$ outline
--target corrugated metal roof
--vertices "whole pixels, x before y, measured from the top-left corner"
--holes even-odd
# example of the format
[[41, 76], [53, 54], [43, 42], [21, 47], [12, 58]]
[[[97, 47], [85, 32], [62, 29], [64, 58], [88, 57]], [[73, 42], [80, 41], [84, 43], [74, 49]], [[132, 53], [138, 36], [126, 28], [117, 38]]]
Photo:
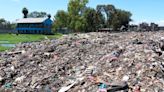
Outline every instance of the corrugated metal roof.
[[40, 23], [44, 22], [47, 18], [22, 18], [24, 19], [20, 19], [16, 20], [16, 23]]

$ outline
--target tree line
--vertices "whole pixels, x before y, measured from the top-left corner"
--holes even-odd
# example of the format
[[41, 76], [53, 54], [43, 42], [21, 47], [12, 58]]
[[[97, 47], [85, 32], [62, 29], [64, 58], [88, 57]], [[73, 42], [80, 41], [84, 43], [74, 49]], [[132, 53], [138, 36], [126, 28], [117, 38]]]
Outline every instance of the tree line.
[[49, 15], [45, 12], [41, 12], [43, 11], [39, 12], [40, 11], [34, 11], [29, 13], [29, 11], [25, 6], [22, 10], [22, 12], [24, 16], [22, 17], [27, 18], [34, 18], [47, 17]]
[[122, 26], [127, 27], [131, 19], [132, 14], [128, 11], [123, 10], [119, 9], [118, 9], [113, 5], [110, 4], [106, 5], [97, 5], [96, 9], [89, 7], [87, 7], [88, 0], [70, 0], [69, 2], [67, 11], [61, 10], [58, 11], [54, 17], [54, 23], [53, 28], [55, 31], [60, 29], [65, 28], [72, 30], [74, 31], [72, 32], [92, 32], [97, 30], [101, 28], [111, 28], [116, 31], [118, 31]]
[[[131, 18], [132, 14], [128, 11], [120, 9], [118, 9], [113, 5], [110, 4], [106, 5], [97, 5], [96, 9], [95, 9], [91, 7], [87, 7], [87, 5], [89, 1], [87, 0], [69, 0], [67, 11], [62, 10], [58, 10], [54, 18], [53, 30], [55, 31], [65, 28], [74, 32], [93, 32], [98, 30], [102, 28], [110, 28], [115, 31], [119, 31], [122, 26], [126, 28], [127, 28], [129, 23], [131, 20]], [[24, 16], [22, 17], [27, 18], [32, 18], [47, 17], [48, 15], [51, 16], [45, 12], [40, 11], [42, 12], [34, 11], [29, 13], [28, 9], [26, 8], [21, 9]], [[0, 22], [0, 27], [3, 26], [7, 26], [7, 28], [14, 28], [15, 26], [15, 24], [11, 24], [11, 23], [3, 19], [1, 19]]]
[[8, 21], [3, 18], [0, 18], [0, 29], [14, 29], [15, 28], [15, 24]]

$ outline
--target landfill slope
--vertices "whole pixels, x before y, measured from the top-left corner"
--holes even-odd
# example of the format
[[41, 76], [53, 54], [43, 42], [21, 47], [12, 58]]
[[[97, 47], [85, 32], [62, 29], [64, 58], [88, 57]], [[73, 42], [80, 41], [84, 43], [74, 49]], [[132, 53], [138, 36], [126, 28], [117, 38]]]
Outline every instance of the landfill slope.
[[163, 39], [164, 32], [160, 31], [158, 32], [132, 32], [110, 33], [92, 33], [74, 34], [66, 35], [59, 39], [53, 40], [47, 40], [39, 42], [27, 43], [18, 44], [15, 48], [10, 51], [6, 52], [0, 52], [0, 91], [5, 92], [44, 92], [100, 92], [100, 83], [108, 86], [104, 88], [109, 92], [123, 92], [121, 91], [109, 91], [111, 89], [109, 85], [112, 85], [112, 83], [118, 83], [120, 86], [122, 82], [126, 82], [128, 86], [128, 92], [164, 92], [164, 37]]

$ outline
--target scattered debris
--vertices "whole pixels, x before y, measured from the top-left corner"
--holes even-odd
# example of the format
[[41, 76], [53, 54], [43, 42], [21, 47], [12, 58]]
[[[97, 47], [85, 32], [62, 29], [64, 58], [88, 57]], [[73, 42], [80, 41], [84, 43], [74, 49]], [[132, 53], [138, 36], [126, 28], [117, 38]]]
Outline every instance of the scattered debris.
[[102, 83], [103, 84], [100, 84], [99, 88], [99, 92], [107, 92], [107, 85]]
[[67, 91], [77, 83], [75, 82], [70, 85], [66, 87], [62, 87], [58, 92], [66, 92]]
[[142, 42], [137, 39], [136, 39], [131, 42], [134, 44], [143, 44], [143, 42]]
[[96, 32], [98, 33], [74, 34], [66, 35], [62, 38], [54, 40], [47, 40], [39, 42], [27, 43], [18, 44], [16, 47], [9, 52], [1, 52], [0, 55], [0, 91], [7, 90], [12, 90], [12, 92], [72, 92], [132, 92], [164, 92], [164, 42], [162, 38], [164, 34], [164, 32], [133, 32], [111, 33], [102, 33]]

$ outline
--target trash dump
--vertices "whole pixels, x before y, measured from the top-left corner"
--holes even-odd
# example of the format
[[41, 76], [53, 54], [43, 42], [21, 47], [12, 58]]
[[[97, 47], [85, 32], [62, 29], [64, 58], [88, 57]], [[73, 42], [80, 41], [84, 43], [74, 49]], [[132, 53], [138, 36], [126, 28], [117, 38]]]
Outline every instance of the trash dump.
[[0, 91], [3, 92], [68, 92], [164, 92], [164, 43], [163, 38], [164, 32], [160, 32], [132, 32], [110, 33], [102, 33], [98, 32], [77, 34], [73, 34], [67, 35], [59, 39], [53, 40], [47, 40], [39, 42], [25, 43], [19, 44], [13, 49], [7, 52], [0, 52]]

